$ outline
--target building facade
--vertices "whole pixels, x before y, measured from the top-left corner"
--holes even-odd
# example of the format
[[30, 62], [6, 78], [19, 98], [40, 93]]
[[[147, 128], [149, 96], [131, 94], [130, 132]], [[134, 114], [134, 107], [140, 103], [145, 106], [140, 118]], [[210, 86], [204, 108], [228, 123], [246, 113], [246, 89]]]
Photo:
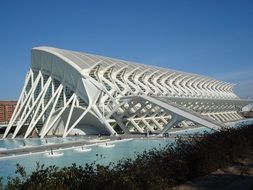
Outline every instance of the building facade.
[[8, 124], [11, 118], [17, 103], [17, 101], [0, 101], [0, 124]]
[[[204, 76], [147, 65], [79, 52], [71, 51], [49, 47], [38, 47], [32, 49], [32, 60], [31, 67], [26, 76], [24, 86], [17, 104], [18, 105], [4, 134], [4, 138], [21, 136], [27, 138], [36, 130], [41, 138], [50, 135], [56, 135], [64, 137], [75, 134], [89, 135], [94, 134], [105, 134], [112, 135], [136, 133], [144, 133], [148, 131], [162, 135], [166, 133], [172, 128], [187, 121], [216, 130], [220, 130], [226, 127], [229, 122], [245, 119], [239, 112], [243, 106], [252, 101], [240, 99], [233, 91], [233, 84], [228, 83]], [[15, 127], [14, 133], [10, 134], [11, 127]]]

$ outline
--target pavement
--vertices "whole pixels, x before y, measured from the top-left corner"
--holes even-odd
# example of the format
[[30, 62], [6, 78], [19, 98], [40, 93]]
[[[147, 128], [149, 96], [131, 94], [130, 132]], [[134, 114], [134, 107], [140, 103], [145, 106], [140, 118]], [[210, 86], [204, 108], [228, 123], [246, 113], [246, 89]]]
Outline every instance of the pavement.
[[[65, 149], [76, 147], [87, 146], [93, 146], [99, 143], [102, 143], [106, 141], [108, 142], [124, 140], [125, 139], [163, 139], [166, 137], [160, 136], [156, 134], [148, 134], [150, 135], [144, 134], [122, 134], [124, 135], [114, 136], [99, 136], [101, 137], [96, 136], [84, 137], [80, 137], [80, 139], [75, 141], [62, 143], [56, 143], [54, 144], [50, 143], [46, 143], [42, 145], [30, 146], [25, 146], [17, 148], [2, 150], [0, 150], [0, 159], [5, 158], [11, 156], [17, 156], [35, 153], [40, 153], [46, 151], [56, 150]], [[166, 138], [167, 139], [174, 139], [178, 138], [178, 134], [169, 134]], [[180, 138], [189, 138], [189, 135], [180, 135]]]
[[45, 143], [44, 145], [30, 146], [26, 146], [18, 148], [2, 150], [0, 150], [0, 158], [5, 158], [11, 156], [17, 156], [29, 154], [33, 153], [37, 153], [54, 150], [65, 149], [76, 147], [84, 146], [88, 146], [95, 145], [99, 143], [109, 142], [113, 140], [110, 139], [108, 138], [106, 139], [88, 139], [75, 141], [71, 142], [61, 143], [49, 144], [51, 143]]
[[195, 179], [190, 181], [185, 184], [180, 185], [176, 187], [172, 188], [172, 190], [253, 190], [253, 152], [251, 152], [246, 155], [245, 154], [243, 159], [239, 159], [235, 164], [226, 168], [221, 168], [209, 175]]

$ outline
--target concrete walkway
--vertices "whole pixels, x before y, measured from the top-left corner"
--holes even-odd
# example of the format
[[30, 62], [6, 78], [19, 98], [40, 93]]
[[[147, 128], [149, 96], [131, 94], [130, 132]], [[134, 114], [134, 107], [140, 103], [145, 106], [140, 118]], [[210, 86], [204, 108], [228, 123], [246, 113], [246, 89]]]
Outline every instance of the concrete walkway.
[[201, 177], [190, 181], [185, 184], [172, 188], [172, 190], [252, 190], [253, 188], [253, 152], [246, 154], [244, 159], [238, 160], [238, 162], [232, 166], [225, 168], [219, 169], [211, 174], [207, 176]]
[[12, 156], [18, 156], [32, 153], [36, 153], [48, 151], [53, 150], [65, 149], [75, 147], [85, 146], [94, 145], [99, 144], [97, 143], [109, 142], [112, 140], [108, 138], [109, 139], [101, 139], [103, 140], [95, 139], [89, 140], [87, 139], [78, 141], [62, 143], [49, 144], [34, 146], [26, 146], [19, 148], [12, 149], [0, 150], [0, 158], [2, 158]]
[[[113, 136], [103, 136], [99, 138], [96, 137], [81, 139], [77, 141], [61, 143], [49, 144], [51, 143], [45, 143], [44, 145], [26, 146], [18, 148], [7, 149], [5, 150], [0, 150], [0, 159], [3, 158], [18, 156], [30, 154], [35, 153], [40, 153], [53, 150], [53, 151], [60, 150], [68, 149], [77, 147], [86, 146], [93, 146], [97, 145], [101, 143], [110, 142], [121, 142], [122, 140], [131, 139], [144, 139], [142, 140], [148, 139], [152, 140], [153, 139], [164, 139], [166, 138], [164, 137], [158, 136], [154, 134], [152, 135], [147, 136], [146, 134], [127, 134], [129, 135]], [[165, 139], [171, 140], [173, 140], [179, 136], [176, 134], [171, 134]], [[180, 135], [181, 138], [187, 138], [190, 136], [186, 135]]]

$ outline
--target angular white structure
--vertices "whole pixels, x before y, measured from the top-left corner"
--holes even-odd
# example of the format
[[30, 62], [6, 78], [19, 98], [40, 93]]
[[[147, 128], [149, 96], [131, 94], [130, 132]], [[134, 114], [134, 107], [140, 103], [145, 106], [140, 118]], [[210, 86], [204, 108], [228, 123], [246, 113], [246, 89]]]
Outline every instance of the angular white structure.
[[25, 79], [25, 83], [15, 111], [3, 137], [7, 138], [12, 130], [12, 139], [20, 135], [26, 138], [36, 131], [42, 139], [47, 135], [59, 135], [63, 137], [72, 134], [104, 134], [113, 135], [133, 133], [144, 133], [148, 131], [161, 134], [165, 133], [174, 126], [186, 120], [217, 130], [225, 126], [224, 123], [244, 119], [238, 112], [242, 107], [248, 104], [250, 100], [241, 100], [232, 91], [234, 85], [199, 75], [161, 68], [100, 56], [48, 47], [38, 47], [32, 49], [32, 63]]

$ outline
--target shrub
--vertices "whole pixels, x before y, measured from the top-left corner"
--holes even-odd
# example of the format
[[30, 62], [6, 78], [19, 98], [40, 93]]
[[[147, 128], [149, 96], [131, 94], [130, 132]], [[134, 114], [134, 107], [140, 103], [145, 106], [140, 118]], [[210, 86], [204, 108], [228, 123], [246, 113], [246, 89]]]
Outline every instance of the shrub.
[[55, 166], [50, 166], [46, 168], [38, 163], [35, 171], [28, 175], [26, 174], [25, 169], [21, 166], [17, 164], [17, 171], [20, 175], [14, 178], [9, 178], [8, 184], [6, 185], [5, 189], [78, 189], [142, 189], [163, 189], [175, 186], [185, 182], [193, 178], [205, 175], [220, 168], [233, 164], [238, 158], [243, 157], [245, 153], [253, 150], [253, 127], [249, 126], [236, 129], [230, 129], [210, 134], [205, 134], [201, 136], [197, 135], [185, 139], [179, 138], [174, 145], [166, 145], [166, 147], [143, 152], [142, 154], [138, 154], [135, 159], [123, 159], [116, 163], [111, 163], [107, 166], [99, 165], [95, 163], [78, 166], [74, 164], [72, 166], [60, 168]]

